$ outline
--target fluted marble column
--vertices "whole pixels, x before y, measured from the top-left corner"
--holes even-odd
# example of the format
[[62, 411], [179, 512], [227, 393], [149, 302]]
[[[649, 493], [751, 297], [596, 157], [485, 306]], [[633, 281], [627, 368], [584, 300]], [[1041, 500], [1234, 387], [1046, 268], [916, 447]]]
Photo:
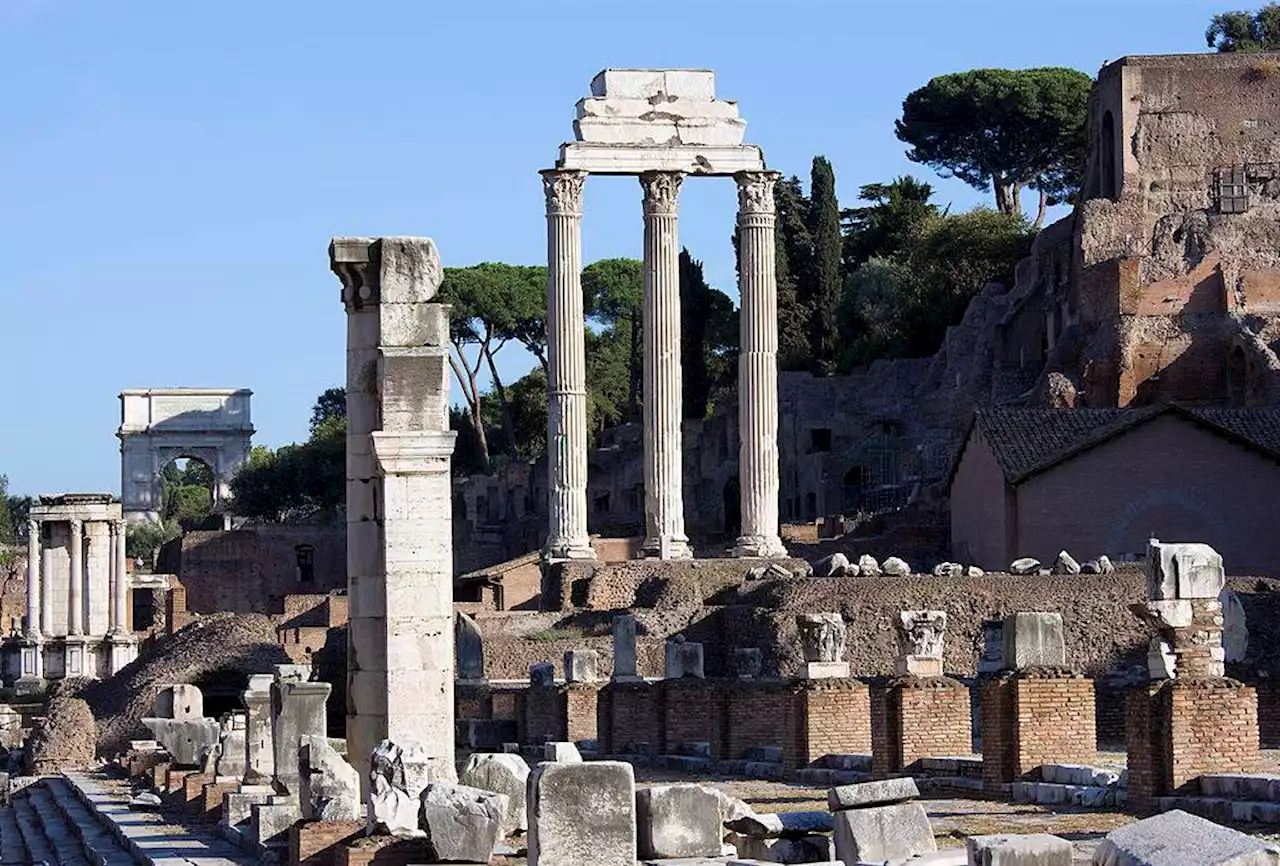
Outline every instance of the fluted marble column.
[[644, 232], [643, 371], [643, 422], [645, 502], [645, 525], [644, 555], [666, 559], [690, 558], [692, 554], [684, 528], [682, 485], [682, 383], [677, 215], [678, 195], [684, 176], [681, 172], [647, 172], [639, 175], [643, 191]]
[[779, 504], [777, 347], [778, 343], [774, 189], [779, 173], [767, 171], [746, 171], [734, 175], [739, 187], [738, 227], [740, 299], [740, 349], [738, 369], [739, 457], [741, 532], [734, 550], [736, 556], [759, 557], [785, 556], [787, 552], [779, 536]]
[[83, 634], [83, 568], [84, 564], [83, 545], [83, 525], [81, 520], [71, 520], [69, 548], [70, 563], [68, 625], [68, 634], [79, 635]]
[[26, 620], [25, 630], [28, 637], [39, 637], [41, 633], [40, 612], [41, 583], [42, 579], [40, 553], [40, 522], [35, 520], [27, 520], [28, 540], [26, 599]]
[[585, 377], [585, 328], [581, 279], [581, 244], [580, 231], [583, 191], [587, 172], [568, 170], [541, 171], [546, 199], [548, 283], [547, 344], [548, 358], [548, 462], [549, 530], [544, 553], [548, 559], [595, 559], [587, 529], [587, 401]]
[[111, 632], [115, 634], [128, 634], [132, 632], [131, 624], [128, 623], [127, 608], [128, 578], [126, 559], [126, 525], [124, 521], [110, 523], [112, 552], [111, 611], [110, 619]]

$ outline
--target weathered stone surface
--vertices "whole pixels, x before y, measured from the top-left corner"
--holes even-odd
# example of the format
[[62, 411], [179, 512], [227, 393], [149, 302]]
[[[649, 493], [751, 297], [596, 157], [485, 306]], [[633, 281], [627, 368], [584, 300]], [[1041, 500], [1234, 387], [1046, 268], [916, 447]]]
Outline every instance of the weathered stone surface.
[[582, 757], [576, 745], [571, 742], [548, 742], [543, 745], [543, 760], [558, 763], [582, 763]]
[[330, 745], [327, 737], [310, 735], [300, 737], [299, 755], [300, 790], [299, 799], [302, 817], [312, 820], [338, 821], [359, 820], [361, 816], [360, 801], [360, 783], [358, 771]]
[[1101, 567], [1096, 560], [1088, 560], [1080, 564], [1080, 573], [1088, 575], [1101, 573]]
[[744, 648], [740, 647], [734, 649], [732, 658], [733, 672], [739, 679], [748, 680], [755, 679], [760, 676], [762, 668], [762, 653], [760, 649], [754, 647]]
[[827, 835], [814, 834], [787, 838], [766, 839], [749, 837], [735, 834], [733, 841], [739, 860], [729, 863], [755, 863], [819, 864], [830, 864], [841, 866], [835, 859], [833, 840]]
[[155, 718], [185, 719], [203, 717], [203, 695], [199, 687], [192, 684], [183, 683], [164, 686], [157, 691], [154, 704], [154, 714]]
[[1180, 810], [1173, 810], [1127, 825], [1109, 833], [1096, 850], [1093, 861], [1096, 866], [1251, 866], [1272, 866], [1280, 862], [1280, 849], [1273, 843], [1268, 843]]
[[619, 614], [612, 619], [613, 651], [613, 664], [612, 679], [625, 681], [637, 678], [636, 635], [636, 620], [633, 614]]
[[1102, 555], [1098, 557], [1097, 561], [1099, 568], [1099, 572], [1103, 574], [1115, 573], [1115, 566], [1107, 555]]
[[1165, 544], [1151, 538], [1148, 550], [1148, 597], [1153, 600], [1180, 599], [1217, 599], [1225, 584], [1225, 574], [1221, 556], [1208, 544], [1190, 543]]
[[374, 750], [370, 757], [370, 774], [369, 797], [366, 817], [369, 834], [386, 834], [402, 836], [420, 835], [419, 821], [420, 795], [428, 783], [439, 780], [449, 781], [446, 769], [437, 766], [437, 762], [422, 744], [411, 741], [397, 743], [385, 739]]
[[805, 662], [837, 663], [844, 661], [846, 634], [846, 627], [840, 613], [811, 613], [796, 615], [796, 621], [803, 655]]
[[527, 829], [526, 791], [530, 770], [525, 760], [517, 754], [498, 754], [476, 753], [471, 755], [460, 778], [461, 784], [507, 796], [507, 807], [503, 817], [503, 836]]
[[704, 679], [704, 659], [703, 644], [687, 641], [682, 634], [676, 634], [666, 642], [665, 675], [666, 679], [677, 679], [688, 677], [699, 679]]
[[864, 554], [860, 556], [857, 564], [860, 574], [864, 576], [878, 576], [882, 573], [880, 565], [874, 557], [869, 554]]
[[1219, 602], [1222, 607], [1223, 629], [1221, 638], [1224, 652], [1224, 661], [1231, 662], [1244, 661], [1249, 649], [1249, 633], [1245, 612], [1239, 596], [1231, 590], [1223, 589], [1219, 596]]
[[297, 798], [291, 795], [270, 795], [265, 803], [252, 805], [250, 822], [250, 837], [256, 847], [279, 849], [288, 847], [288, 831], [301, 817], [300, 807]]
[[636, 792], [639, 856], [657, 858], [709, 857], [720, 856], [723, 832], [720, 801], [712, 789], [696, 784], [659, 785], [640, 789]]
[[955, 577], [964, 574], [964, 567], [959, 564], [950, 562], [940, 562], [933, 567], [932, 572], [934, 576], [943, 577]]
[[1063, 622], [1061, 613], [1022, 612], [1006, 617], [1003, 627], [1003, 662], [1006, 668], [1016, 670], [1037, 666], [1061, 667], [1065, 665], [1065, 646], [1063, 634]]
[[894, 805], [840, 811], [834, 815], [836, 858], [846, 863], [867, 863], [898, 862], [920, 855], [937, 851], [931, 826], [923, 808], [919, 803], [908, 802]]
[[534, 687], [551, 687], [555, 685], [555, 667], [553, 663], [549, 662], [540, 662], [530, 665], [530, 685]]
[[898, 623], [898, 639], [900, 655], [895, 664], [895, 673], [899, 675], [926, 676], [941, 676], [943, 672], [943, 641], [947, 623], [947, 617], [944, 611], [909, 610], [900, 612]]
[[1062, 550], [1058, 555], [1052, 568], [1053, 573], [1058, 574], [1077, 574], [1081, 573], [1081, 568], [1079, 564], [1066, 550]]
[[463, 680], [484, 680], [485, 674], [483, 637], [478, 625], [472, 617], [460, 611], [455, 613], [455, 650], [457, 678]]
[[920, 796], [915, 780], [909, 776], [834, 787], [828, 793], [828, 808], [833, 812], [849, 809], [896, 803], [914, 799]]
[[204, 757], [219, 741], [221, 727], [216, 720], [207, 718], [185, 719], [160, 718], [154, 719], [148, 718], [141, 721], [151, 731], [154, 738], [169, 752], [176, 766], [196, 767], [200, 765]]
[[569, 683], [595, 683], [599, 677], [597, 673], [599, 658], [597, 650], [587, 649], [574, 649], [564, 652], [564, 662], [565, 680]]
[[1016, 575], [1036, 574], [1041, 569], [1041, 564], [1039, 560], [1029, 557], [1025, 557], [1014, 560], [1009, 567], [1009, 573]]
[[332, 687], [329, 683], [306, 681], [311, 672], [310, 666], [278, 665], [271, 689], [271, 722], [276, 786], [296, 796], [300, 789], [299, 766], [299, 744], [303, 736], [325, 737], [327, 728], [326, 703]]
[[588, 862], [600, 866], [634, 866], [637, 848], [635, 787], [632, 767], [628, 763], [604, 761], [580, 764], [542, 763], [534, 770], [529, 781], [528, 866], [579, 866]]
[[815, 575], [834, 577], [845, 576], [850, 563], [846, 555], [841, 552], [837, 552], [816, 561], [813, 566]]
[[980, 567], [974, 565], [970, 565], [965, 568], [965, 576], [970, 577], [980, 577], [984, 576], [986, 572]]
[[972, 866], [1071, 866], [1073, 858], [1073, 849], [1070, 841], [1045, 833], [1024, 835], [988, 835], [968, 837], [966, 841], [968, 860]]
[[727, 828], [743, 835], [758, 838], [775, 838], [783, 836], [794, 836], [815, 833], [830, 832], [834, 825], [831, 813], [818, 811], [752, 814], [724, 822]]
[[504, 818], [509, 806], [507, 795], [466, 786], [439, 782], [427, 784], [421, 795], [420, 827], [425, 834], [435, 860], [488, 863], [501, 836]]
[[906, 576], [912, 573], [909, 565], [902, 559], [896, 556], [892, 556], [885, 559], [882, 565], [882, 571], [885, 575], [894, 576]]

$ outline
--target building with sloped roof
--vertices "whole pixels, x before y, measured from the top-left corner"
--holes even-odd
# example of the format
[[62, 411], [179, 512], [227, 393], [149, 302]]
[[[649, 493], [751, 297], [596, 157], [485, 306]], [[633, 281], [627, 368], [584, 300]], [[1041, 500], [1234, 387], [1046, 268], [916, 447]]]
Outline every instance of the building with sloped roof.
[[1280, 575], [1280, 532], [1276, 532], [1275, 504], [1280, 488], [1280, 408], [1205, 408], [1168, 404], [1138, 409], [1025, 409], [989, 408], [976, 411], [950, 473], [952, 550], [954, 558], [990, 569], [1005, 569], [1013, 559], [1029, 555], [1049, 564], [1064, 548], [1081, 561], [1105, 554], [1117, 560], [1142, 555], [1148, 538], [1208, 543], [1219, 551], [1234, 574]]

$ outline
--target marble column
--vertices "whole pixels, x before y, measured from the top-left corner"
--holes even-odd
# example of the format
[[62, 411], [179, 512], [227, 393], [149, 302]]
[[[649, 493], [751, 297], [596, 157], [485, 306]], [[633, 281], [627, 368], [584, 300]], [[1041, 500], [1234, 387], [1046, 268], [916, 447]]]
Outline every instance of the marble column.
[[739, 244], [740, 316], [740, 350], [738, 368], [739, 459], [741, 532], [734, 549], [736, 557], [781, 557], [787, 554], [779, 536], [779, 493], [777, 348], [778, 342], [774, 187], [780, 174], [768, 171], [749, 171], [736, 174], [739, 192], [738, 236]]
[[544, 551], [547, 559], [595, 559], [587, 531], [587, 401], [585, 377], [585, 329], [581, 280], [581, 247], [580, 230], [585, 172], [568, 170], [541, 171], [546, 199], [548, 283], [547, 341], [548, 363], [548, 462], [549, 532]]
[[643, 367], [643, 405], [645, 516], [644, 556], [666, 559], [689, 558], [693, 556], [684, 528], [682, 485], [682, 376], [680, 330], [679, 251], [677, 216], [678, 195], [684, 176], [681, 172], [647, 172], [639, 175], [643, 191], [644, 234]]
[[68, 606], [68, 635], [83, 635], [83, 586], [84, 582], [83, 523], [79, 520], [70, 520], [69, 524], [70, 528], [69, 553], [70, 561], [70, 576]]
[[40, 599], [40, 630], [43, 636], [52, 636], [54, 629], [52, 590], [49, 581], [53, 574], [52, 561], [52, 551], [41, 544], [40, 555], [40, 566], [42, 577], [42, 593]]
[[114, 576], [112, 581], [111, 612], [111, 629], [113, 633], [127, 635], [132, 633], [131, 624], [128, 620], [128, 607], [127, 603], [129, 583], [126, 558], [126, 525], [124, 521], [111, 522], [112, 552], [112, 569]]
[[41, 634], [40, 611], [41, 585], [42, 580], [41, 569], [40, 522], [35, 520], [27, 520], [28, 540], [26, 598], [26, 616], [25, 633], [28, 638], [39, 638]]

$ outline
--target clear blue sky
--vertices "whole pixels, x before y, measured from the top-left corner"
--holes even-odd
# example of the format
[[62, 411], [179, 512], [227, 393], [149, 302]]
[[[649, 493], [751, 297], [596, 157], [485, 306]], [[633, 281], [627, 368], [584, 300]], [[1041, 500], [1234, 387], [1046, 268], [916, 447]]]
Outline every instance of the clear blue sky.
[[[200, 3], [165, 0], [0, 0], [0, 197], [0, 361], [9, 381], [0, 421], [0, 466], [14, 492], [119, 491], [118, 394], [124, 388], [192, 385], [251, 387], [257, 443], [273, 446], [302, 439], [315, 395], [344, 379], [344, 316], [325, 250], [332, 234], [416, 234], [434, 237], [447, 266], [494, 260], [541, 264], [546, 254], [539, 168], [550, 167], [593, 75], [605, 66], [708, 67], [717, 70], [719, 97], [739, 100], [750, 141], [763, 146], [770, 167], [807, 177], [811, 157], [822, 152], [834, 162], [841, 201], [852, 202], [860, 185], [912, 171], [934, 183], [941, 200], [962, 209], [990, 198], [907, 161], [892, 129], [904, 96], [936, 74], [978, 67], [1073, 66], [1093, 75], [1102, 62], [1128, 54], [1200, 51], [1209, 16], [1238, 1], [838, 2], [699, 0], [630, 2], [243, 0]], [[697, 179], [682, 193], [681, 240], [706, 263], [711, 282], [736, 296], [730, 236], [736, 204], [732, 182]], [[640, 190], [636, 180], [603, 178], [589, 181], [584, 226], [584, 260], [641, 254]], [[513, 347], [501, 361], [509, 380], [529, 366]]]

